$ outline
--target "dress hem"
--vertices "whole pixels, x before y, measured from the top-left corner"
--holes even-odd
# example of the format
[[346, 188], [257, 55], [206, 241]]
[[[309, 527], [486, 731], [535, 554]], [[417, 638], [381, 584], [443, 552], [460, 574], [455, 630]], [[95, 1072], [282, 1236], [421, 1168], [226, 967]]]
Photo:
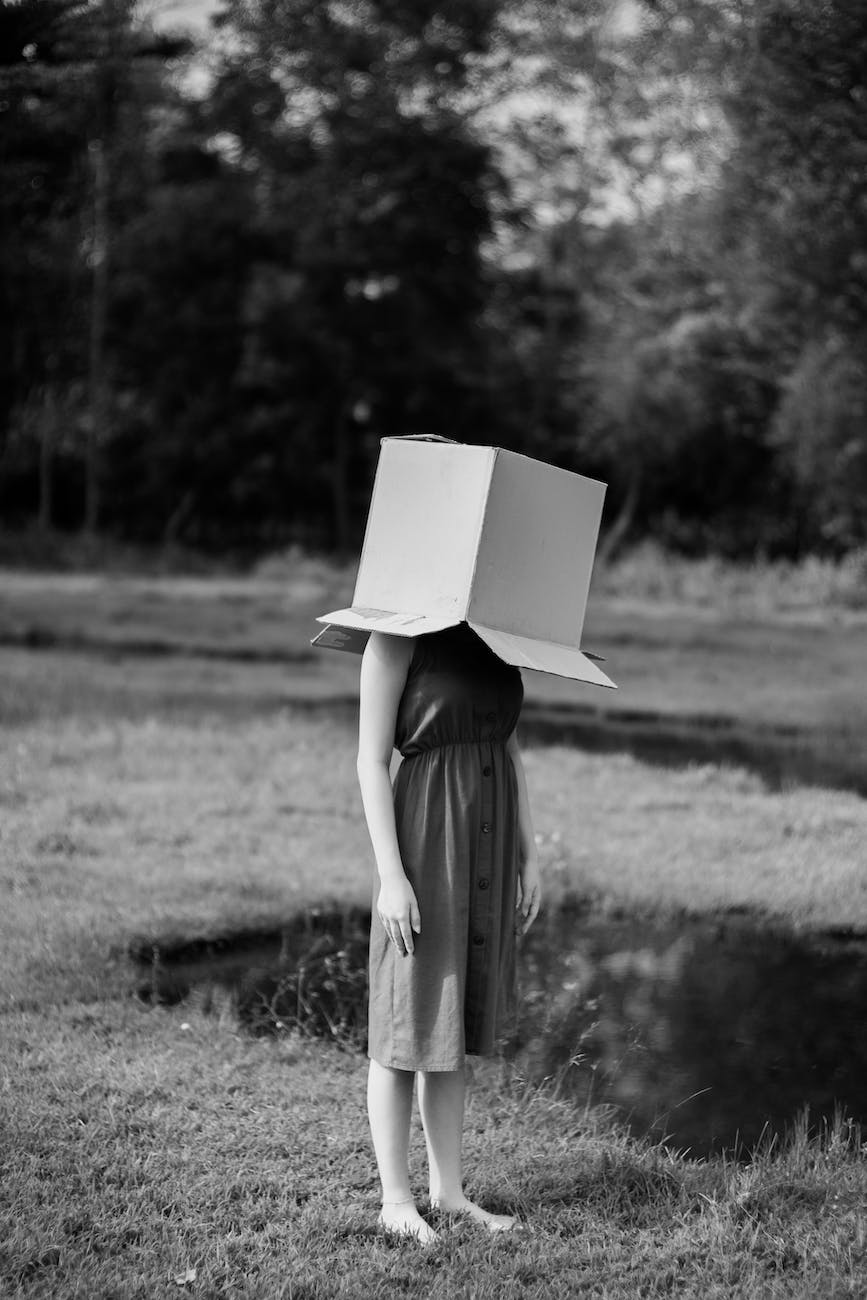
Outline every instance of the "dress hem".
[[457, 1064], [404, 1064], [400, 1061], [392, 1059], [383, 1060], [369, 1051], [367, 1054], [369, 1059], [386, 1068], [415, 1073], [421, 1072], [428, 1073], [453, 1072], [464, 1069], [467, 1057], [493, 1057], [496, 1052], [473, 1052], [467, 1051], [460, 1059]]

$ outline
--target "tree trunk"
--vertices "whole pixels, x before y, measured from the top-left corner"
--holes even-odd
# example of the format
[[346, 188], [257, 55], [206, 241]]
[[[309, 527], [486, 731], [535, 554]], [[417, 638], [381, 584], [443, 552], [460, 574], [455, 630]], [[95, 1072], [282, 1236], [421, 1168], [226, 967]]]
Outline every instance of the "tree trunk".
[[169, 545], [178, 541], [182, 530], [191, 515], [195, 502], [195, 493], [193, 489], [189, 489], [183, 495], [180, 501], [167, 520], [163, 529], [162, 538], [163, 545]]
[[556, 369], [559, 338], [559, 325], [555, 298], [556, 286], [556, 265], [550, 239], [547, 239], [545, 249], [544, 259], [540, 268], [539, 286], [540, 304], [543, 321], [542, 337], [537, 353], [535, 371], [532, 387], [528, 426], [532, 445], [536, 448], [542, 448], [545, 442], [544, 431], [545, 416], [550, 407]]
[[641, 476], [640, 468], [636, 465], [632, 471], [624, 500], [613, 523], [603, 536], [597, 550], [597, 564], [601, 567], [612, 561], [623, 544], [631, 528], [640, 496]]
[[350, 412], [347, 402], [342, 402], [337, 412], [334, 431], [334, 451], [332, 477], [333, 533], [336, 549], [341, 556], [345, 556], [349, 553], [350, 537], [349, 496], [349, 435]]
[[53, 457], [57, 420], [57, 406], [53, 395], [49, 389], [45, 394], [39, 433], [39, 497], [37, 527], [41, 533], [48, 533], [53, 525]]
[[85, 532], [92, 537], [98, 529], [100, 506], [100, 449], [106, 439], [109, 410], [108, 378], [106, 371], [105, 339], [108, 299], [109, 205], [109, 167], [105, 140], [93, 140], [90, 146], [93, 170], [94, 196], [93, 215], [91, 300], [88, 375], [88, 396], [89, 412], [85, 461]]

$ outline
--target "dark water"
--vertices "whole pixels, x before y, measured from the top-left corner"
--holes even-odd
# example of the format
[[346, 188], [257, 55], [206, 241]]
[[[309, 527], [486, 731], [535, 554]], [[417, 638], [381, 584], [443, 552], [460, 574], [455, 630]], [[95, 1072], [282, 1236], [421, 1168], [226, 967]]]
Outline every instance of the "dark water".
[[[725, 1148], [743, 1154], [773, 1133], [784, 1133], [808, 1106], [811, 1124], [833, 1119], [837, 1107], [856, 1121], [867, 1121], [867, 942], [802, 937], [761, 927], [742, 918], [654, 920], [632, 916], [602, 916], [577, 903], [539, 920], [522, 948], [522, 1008], [506, 1053], [530, 1081], [554, 1078], [561, 1093], [577, 1103], [612, 1105], [637, 1133], [649, 1133], [697, 1156]], [[367, 915], [360, 912], [309, 914], [277, 936], [248, 936], [246, 944], [158, 955], [156, 965], [140, 962], [142, 998], [179, 1002], [195, 987], [231, 987], [241, 1020], [257, 1033], [297, 1026], [364, 1047]]]
[[628, 753], [644, 761], [674, 767], [696, 762], [735, 764], [757, 773], [769, 789], [782, 789], [798, 783], [841, 788], [867, 797], [867, 767], [863, 741], [844, 728], [809, 729], [783, 723], [754, 722], [750, 719], [717, 715], [665, 715], [651, 711], [601, 710], [564, 704], [548, 705], [531, 702], [522, 710], [521, 736], [529, 744], [563, 744], [596, 753]]
[[517, 1054], [531, 1078], [562, 1072], [562, 1091], [578, 1101], [613, 1104], [636, 1131], [668, 1138], [674, 1146], [700, 1154], [722, 1149], [748, 1151], [765, 1135], [784, 1132], [807, 1106], [813, 1124], [832, 1119], [838, 1106], [855, 1120], [867, 1120], [867, 944], [801, 937], [738, 919], [674, 919], [656, 922], [630, 916], [604, 918], [569, 907], [545, 921], [525, 955], [525, 998]]
[[[727, 715], [699, 714], [668, 715], [652, 710], [607, 709], [597, 706], [527, 700], [521, 711], [520, 735], [525, 745], [569, 745], [593, 753], [628, 753], [644, 761], [675, 768], [692, 763], [728, 763], [745, 767], [759, 775], [769, 789], [789, 788], [792, 784], [809, 784], [849, 790], [867, 797], [867, 749], [862, 736], [848, 726], [812, 728]], [[337, 701], [333, 699], [291, 700], [292, 707], [313, 715], [341, 716], [354, 727], [357, 719], [357, 701], [352, 697]]]

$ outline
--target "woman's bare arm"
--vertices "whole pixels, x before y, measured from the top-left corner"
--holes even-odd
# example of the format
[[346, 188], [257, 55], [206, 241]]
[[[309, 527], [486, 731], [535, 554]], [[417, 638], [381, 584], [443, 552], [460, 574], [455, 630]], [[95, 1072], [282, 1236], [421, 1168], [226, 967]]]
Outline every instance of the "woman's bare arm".
[[540, 870], [530, 807], [525, 771], [516, 733], [514, 731], [507, 742], [507, 749], [511, 757], [516, 774], [518, 795], [518, 813], [520, 844], [520, 858], [518, 895], [516, 905], [523, 917], [520, 933], [525, 935], [538, 914], [541, 902], [541, 887]]
[[421, 922], [416, 896], [404, 871], [397, 837], [390, 772], [398, 706], [405, 685], [414, 645], [413, 640], [373, 632], [361, 660], [359, 735], [357, 770], [363, 805], [380, 881], [377, 911], [390, 938], [402, 954], [413, 954], [413, 931], [420, 934]]

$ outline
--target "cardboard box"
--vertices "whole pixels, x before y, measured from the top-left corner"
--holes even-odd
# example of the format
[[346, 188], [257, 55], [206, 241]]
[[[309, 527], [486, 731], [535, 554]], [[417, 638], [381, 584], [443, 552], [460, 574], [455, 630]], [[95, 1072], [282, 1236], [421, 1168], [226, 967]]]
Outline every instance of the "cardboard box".
[[434, 632], [465, 621], [498, 655], [511, 664], [612, 688], [614, 684], [580, 646], [593, 560], [605, 492], [605, 484], [502, 449], [427, 439], [389, 438], [383, 440], [352, 605], [319, 617], [326, 627], [312, 642], [317, 646], [361, 652], [371, 631], [411, 636]]

